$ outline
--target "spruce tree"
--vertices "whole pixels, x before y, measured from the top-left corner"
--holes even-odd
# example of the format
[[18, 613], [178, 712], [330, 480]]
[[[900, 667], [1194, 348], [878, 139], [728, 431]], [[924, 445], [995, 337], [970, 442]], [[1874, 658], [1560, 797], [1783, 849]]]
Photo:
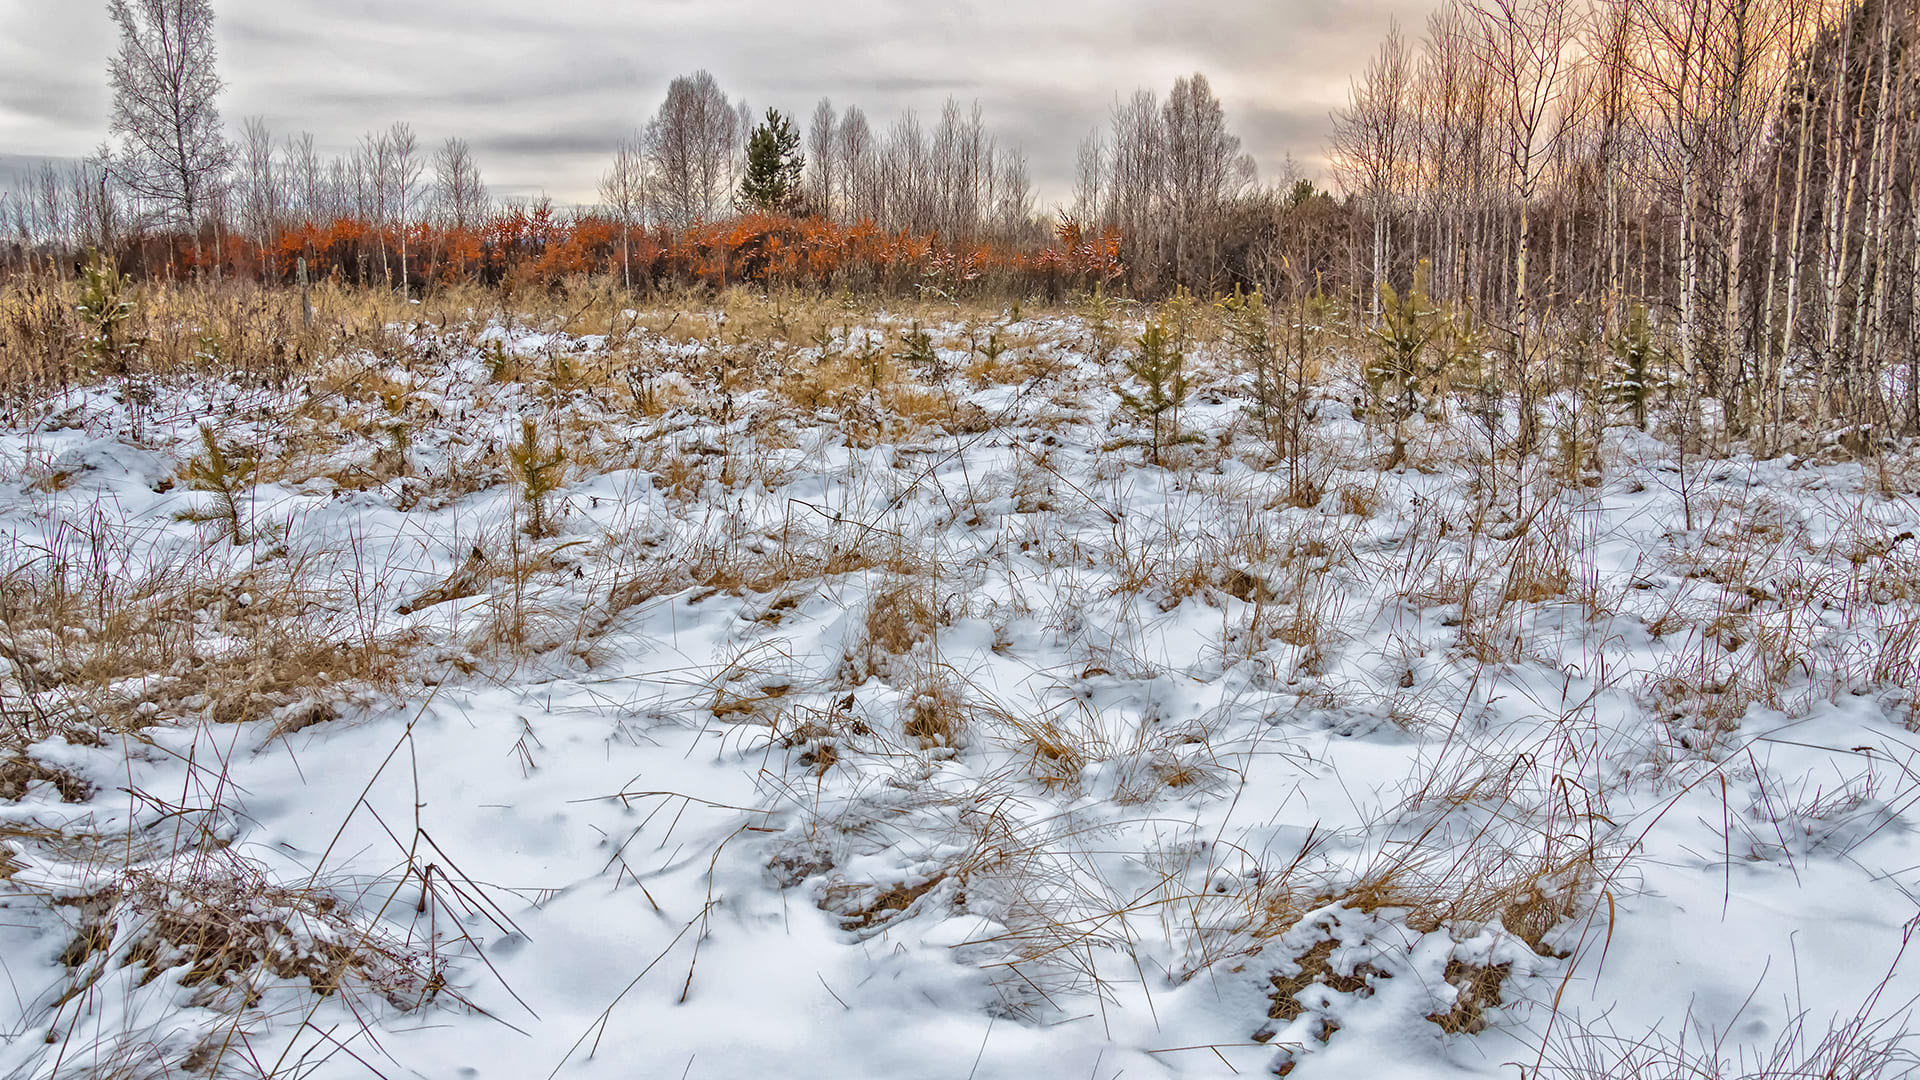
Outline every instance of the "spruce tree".
[[789, 212], [797, 208], [801, 192], [801, 176], [805, 160], [799, 149], [800, 135], [792, 122], [776, 110], [769, 109], [764, 122], [754, 129], [747, 148], [747, 165], [740, 191], [740, 200], [745, 208], [766, 212]]
[[1652, 336], [1646, 304], [1635, 304], [1631, 310], [1628, 324], [1610, 343], [1612, 358], [1611, 378], [1603, 389], [1608, 401], [1627, 410], [1637, 428], [1646, 430], [1648, 417], [1648, 405], [1658, 382], [1656, 366], [1665, 357], [1662, 348]]

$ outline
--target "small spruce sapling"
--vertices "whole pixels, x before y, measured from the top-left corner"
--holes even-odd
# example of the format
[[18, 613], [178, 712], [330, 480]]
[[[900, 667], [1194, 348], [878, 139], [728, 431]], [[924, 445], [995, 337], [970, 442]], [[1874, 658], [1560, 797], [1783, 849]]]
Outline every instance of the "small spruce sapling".
[[180, 511], [175, 516], [177, 520], [216, 525], [219, 532], [237, 546], [245, 541], [242, 502], [257, 463], [249, 454], [223, 447], [210, 426], [203, 423], [198, 428], [203, 449], [186, 465], [185, 478], [191, 490], [207, 492], [215, 496], [211, 506]]
[[1121, 402], [1138, 416], [1151, 424], [1153, 462], [1161, 465], [1162, 448], [1173, 443], [1177, 434], [1177, 411], [1187, 398], [1188, 386], [1184, 372], [1186, 356], [1184, 346], [1171, 335], [1163, 323], [1157, 320], [1148, 324], [1136, 343], [1137, 349], [1123, 361], [1127, 370], [1145, 390], [1137, 395], [1123, 385], [1115, 387]]
[[1657, 382], [1656, 367], [1663, 358], [1663, 349], [1653, 340], [1646, 305], [1637, 303], [1632, 309], [1627, 326], [1609, 343], [1612, 355], [1611, 376], [1603, 389], [1608, 402], [1627, 411], [1637, 429], [1645, 430], [1648, 422], [1648, 406]]
[[540, 539], [550, 535], [552, 523], [548, 505], [550, 497], [559, 487], [561, 469], [565, 462], [564, 448], [556, 444], [549, 450], [542, 448], [536, 421], [531, 418], [523, 418], [520, 443], [509, 447], [509, 457], [515, 477], [520, 484], [527, 517], [524, 527], [526, 534], [533, 539]]

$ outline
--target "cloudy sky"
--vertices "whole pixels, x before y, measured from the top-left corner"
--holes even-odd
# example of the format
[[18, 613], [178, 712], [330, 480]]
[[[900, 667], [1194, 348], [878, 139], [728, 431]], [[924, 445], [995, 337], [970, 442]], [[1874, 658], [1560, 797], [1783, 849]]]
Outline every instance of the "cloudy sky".
[[[343, 151], [367, 131], [406, 119], [430, 143], [454, 134], [469, 138], [490, 184], [503, 196], [545, 191], [561, 201], [589, 200], [616, 140], [652, 114], [672, 76], [706, 67], [733, 98], [807, 117], [820, 96], [863, 107], [877, 128], [908, 108], [931, 120], [947, 96], [980, 103], [997, 138], [1025, 148], [1044, 203], [1069, 195], [1076, 142], [1104, 122], [1115, 97], [1145, 85], [1163, 94], [1179, 74], [1204, 71], [1227, 106], [1229, 123], [1271, 177], [1289, 153], [1316, 174], [1329, 113], [1394, 16], [1418, 28], [1433, 0], [897, 0], [301, 0], [215, 0], [228, 125], [259, 114], [279, 133], [311, 130], [328, 153]], [[115, 40], [103, 0], [0, 0], [0, 173], [38, 156], [80, 156], [102, 141], [110, 103], [103, 70]]]

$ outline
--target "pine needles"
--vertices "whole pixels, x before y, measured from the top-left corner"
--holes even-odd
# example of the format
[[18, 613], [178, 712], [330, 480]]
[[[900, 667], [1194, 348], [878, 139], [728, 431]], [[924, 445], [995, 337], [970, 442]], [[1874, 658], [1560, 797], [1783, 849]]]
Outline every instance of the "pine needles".
[[1115, 388], [1123, 405], [1151, 425], [1152, 460], [1157, 465], [1162, 464], [1162, 450], [1177, 438], [1177, 410], [1186, 400], [1189, 387], [1185, 374], [1186, 355], [1184, 345], [1170, 334], [1162, 321], [1149, 323], [1136, 342], [1137, 350], [1123, 360], [1127, 370], [1144, 390], [1136, 394], [1123, 385]]
[[548, 449], [543, 449], [536, 420], [523, 418], [520, 442], [510, 447], [508, 453], [514, 477], [519, 486], [526, 515], [524, 530], [530, 538], [539, 539], [552, 535], [553, 523], [548, 501], [559, 486], [562, 468], [567, 460], [564, 449], [557, 444]]
[[1610, 342], [1613, 358], [1611, 378], [1603, 389], [1608, 402], [1627, 411], [1636, 428], [1645, 431], [1648, 421], [1648, 405], [1657, 382], [1655, 366], [1665, 359], [1665, 350], [1652, 339], [1646, 305], [1635, 305], [1626, 328]]
[[217, 536], [226, 537], [236, 546], [248, 540], [249, 532], [243, 523], [243, 503], [257, 464], [253, 457], [243, 452], [223, 447], [210, 426], [203, 423], [198, 428], [202, 447], [200, 453], [188, 462], [185, 472], [187, 483], [194, 490], [210, 493], [214, 497], [211, 505], [181, 511], [176, 514], [176, 519], [217, 526]]
[[1443, 353], [1436, 357], [1430, 347], [1450, 325], [1445, 312], [1429, 300], [1425, 288], [1425, 267], [1420, 268], [1410, 289], [1397, 293], [1389, 284], [1381, 284], [1381, 322], [1368, 331], [1377, 348], [1364, 373], [1376, 409], [1391, 425], [1392, 449], [1387, 468], [1394, 468], [1406, 460], [1406, 423], [1424, 407], [1444, 372], [1448, 357]]
[[85, 326], [84, 352], [99, 370], [109, 374], [125, 374], [128, 358], [138, 345], [127, 333], [125, 327], [138, 310], [137, 297], [129, 279], [120, 273], [113, 262], [96, 254], [83, 269], [80, 300], [74, 305]]

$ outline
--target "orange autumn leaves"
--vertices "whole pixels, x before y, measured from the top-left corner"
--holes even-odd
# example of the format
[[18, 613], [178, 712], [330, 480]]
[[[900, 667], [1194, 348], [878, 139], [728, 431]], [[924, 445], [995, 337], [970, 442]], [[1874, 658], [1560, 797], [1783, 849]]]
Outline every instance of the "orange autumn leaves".
[[[932, 234], [887, 231], [870, 222], [843, 224], [821, 218], [755, 214], [680, 230], [637, 226], [624, 229], [618, 221], [591, 214], [561, 216], [545, 205], [503, 209], [478, 227], [388, 226], [350, 218], [286, 227], [264, 248], [237, 237], [203, 250], [202, 261], [218, 257], [230, 271], [290, 281], [303, 257], [311, 279], [334, 278], [352, 283], [400, 283], [402, 242], [407, 253], [406, 278], [415, 287], [462, 281], [541, 287], [581, 274], [629, 275], [637, 287], [725, 286], [738, 283], [895, 291], [922, 284], [952, 292], [1006, 289], [1055, 295], [1113, 281], [1123, 275], [1118, 232], [1092, 233], [1064, 218], [1047, 246], [1021, 250], [984, 242], [961, 243]], [[190, 263], [193, 252], [177, 245], [172, 257]]]

